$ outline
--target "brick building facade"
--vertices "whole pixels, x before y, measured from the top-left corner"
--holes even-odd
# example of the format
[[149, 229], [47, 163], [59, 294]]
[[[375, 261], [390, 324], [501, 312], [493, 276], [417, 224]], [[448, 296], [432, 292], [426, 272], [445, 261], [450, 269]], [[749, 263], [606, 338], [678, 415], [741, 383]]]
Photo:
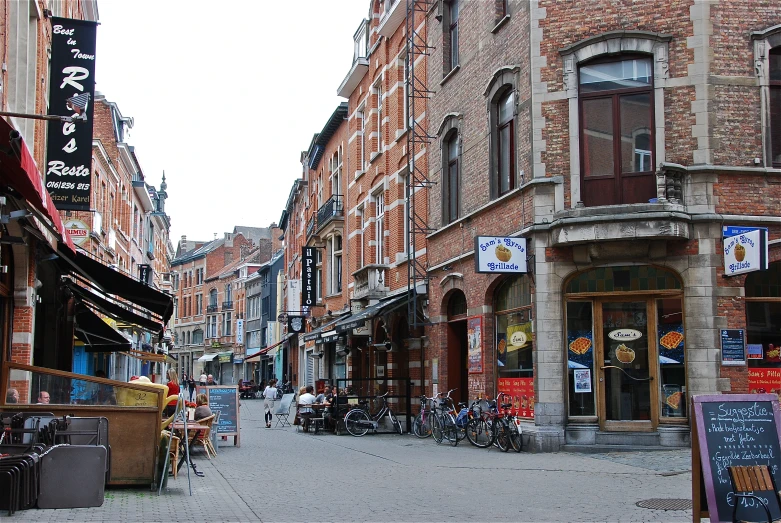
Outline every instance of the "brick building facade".
[[[642, 444], [678, 446], [688, 444], [688, 397], [700, 393], [778, 391], [772, 326], [780, 321], [775, 291], [781, 258], [776, 245], [781, 228], [770, 203], [777, 189], [777, 95], [772, 78], [778, 73], [780, 7], [771, 1], [747, 5], [725, 2], [646, 3], [627, 6], [613, 2], [442, 2], [430, 14], [429, 116], [436, 143], [429, 148], [430, 173], [440, 189], [430, 192], [430, 224], [437, 230], [429, 236], [432, 361], [437, 358], [439, 374], [431, 377], [440, 388], [467, 387], [470, 397], [509, 392], [518, 411], [529, 420], [525, 432], [535, 450], [555, 450], [566, 444]], [[768, 228], [770, 270], [725, 277], [723, 227]], [[528, 274], [476, 273], [476, 253], [493, 251], [492, 236], [525, 240]], [[722, 337], [741, 334], [755, 355], [738, 366], [722, 350]]]

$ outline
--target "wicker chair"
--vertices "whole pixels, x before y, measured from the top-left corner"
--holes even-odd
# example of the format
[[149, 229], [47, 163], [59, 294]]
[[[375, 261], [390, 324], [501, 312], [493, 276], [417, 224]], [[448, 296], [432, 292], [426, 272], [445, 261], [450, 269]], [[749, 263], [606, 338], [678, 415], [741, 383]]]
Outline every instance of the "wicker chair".
[[170, 466], [169, 470], [173, 472], [174, 479], [176, 479], [178, 470], [179, 454], [180, 438], [172, 434], [171, 439], [169, 456], [170, 460]]
[[211, 453], [216, 457], [216, 452], [213, 447], [211, 441], [211, 429], [216, 415], [213, 414], [196, 422], [202, 425], [206, 425], [208, 428], [204, 430], [203, 429], [188, 431], [190, 433], [189, 437], [193, 438], [194, 433], [198, 432], [199, 433], [192, 442], [191, 447], [202, 446], [207, 454], [207, 458], [211, 460]]

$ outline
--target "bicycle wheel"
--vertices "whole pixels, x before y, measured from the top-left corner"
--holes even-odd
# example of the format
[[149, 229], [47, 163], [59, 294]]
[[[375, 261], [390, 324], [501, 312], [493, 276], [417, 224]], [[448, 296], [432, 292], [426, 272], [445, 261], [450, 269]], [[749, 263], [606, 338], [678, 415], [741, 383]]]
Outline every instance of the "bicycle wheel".
[[521, 429], [514, 418], [510, 420], [510, 441], [513, 449], [517, 452], [521, 452], [523, 444], [522, 439]]
[[509, 430], [504, 421], [501, 421], [495, 418], [492, 429], [494, 433], [495, 437], [495, 442], [498, 448], [503, 452], [508, 452], [511, 445], [510, 440], [509, 434]]
[[395, 431], [399, 433], [397, 434], [403, 435], [403, 429], [400, 422], [396, 416], [393, 412], [389, 410], [388, 414]]
[[487, 421], [481, 418], [473, 418], [467, 423], [466, 430], [466, 436], [470, 443], [479, 448], [485, 448], [490, 446], [493, 442], [493, 435], [487, 422]]
[[367, 414], [363, 411], [358, 409], [351, 410], [345, 417], [344, 420], [346, 430], [353, 436], [358, 437], [365, 435], [368, 431], [371, 420]]
[[444, 430], [443, 423], [440, 417], [435, 414], [432, 418], [432, 435], [437, 444], [439, 444], [443, 441], [444, 437]]
[[458, 434], [458, 429], [456, 425], [454, 417], [450, 414], [446, 414], [444, 418], [444, 436], [453, 447], [457, 446], [459, 441]]

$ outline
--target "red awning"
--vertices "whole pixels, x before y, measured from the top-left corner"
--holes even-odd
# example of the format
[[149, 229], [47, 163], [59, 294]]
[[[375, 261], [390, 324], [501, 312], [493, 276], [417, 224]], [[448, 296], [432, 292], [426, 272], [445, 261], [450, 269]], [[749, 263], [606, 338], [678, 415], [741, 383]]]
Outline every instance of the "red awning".
[[18, 147], [11, 147], [11, 133], [16, 131], [7, 120], [0, 118], [0, 150], [7, 152], [0, 154], [0, 182], [4, 183], [16, 191], [47, 219], [51, 222], [55, 230], [59, 232], [62, 241], [71, 251], [76, 252], [75, 247], [67, 232], [56, 208], [50, 196], [43, 186], [42, 178], [36, 164], [23, 140], [19, 139]]
[[267, 353], [281, 344], [288, 339], [291, 335], [288, 335], [284, 337], [283, 336], [282, 340], [270, 346], [263, 348], [259, 352], [247, 357], [244, 361], [246, 362], [254, 358], [259, 358], [263, 355]]

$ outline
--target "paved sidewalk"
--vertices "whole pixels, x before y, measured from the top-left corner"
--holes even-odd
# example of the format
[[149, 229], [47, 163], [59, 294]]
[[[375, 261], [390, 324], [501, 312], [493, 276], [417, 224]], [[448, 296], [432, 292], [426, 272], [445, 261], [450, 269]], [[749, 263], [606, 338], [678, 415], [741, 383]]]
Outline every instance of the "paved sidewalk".
[[691, 521], [691, 511], [658, 511], [637, 507], [636, 502], [652, 498], [691, 498], [690, 450], [597, 454], [520, 454], [473, 448], [466, 441], [455, 448], [410, 436], [378, 435], [361, 437], [296, 433], [295, 428], [265, 429], [261, 400], [241, 400], [242, 447], [238, 448], [222, 440], [216, 459], [210, 461], [197, 451], [196, 463], [206, 476], [201, 478], [191, 475], [194, 496], [188, 495], [185, 469], [161, 496], [147, 490], [109, 489], [102, 507], [86, 509], [19, 511], [10, 521], [180, 521], [184, 522], [261, 521], [488, 521]]

